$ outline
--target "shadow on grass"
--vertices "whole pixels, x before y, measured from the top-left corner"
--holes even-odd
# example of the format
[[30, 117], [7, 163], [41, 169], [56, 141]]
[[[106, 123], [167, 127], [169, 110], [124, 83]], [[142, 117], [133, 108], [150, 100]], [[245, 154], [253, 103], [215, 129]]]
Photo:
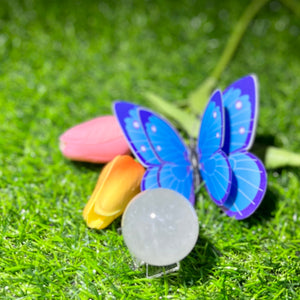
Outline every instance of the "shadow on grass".
[[253, 215], [242, 221], [246, 223], [250, 226], [256, 225], [269, 220], [273, 218], [273, 212], [276, 210], [277, 204], [279, 197], [279, 193], [273, 188], [269, 186], [268, 187], [266, 193], [262, 202], [258, 208]]
[[[199, 283], [199, 279], [203, 283], [209, 280], [210, 275], [214, 272], [212, 271], [218, 259], [222, 254], [207, 238], [202, 235], [201, 231], [195, 246], [189, 255], [180, 262], [180, 267], [179, 271], [171, 272], [168, 274], [163, 274], [155, 278], [146, 278], [146, 265], [142, 265], [138, 267], [134, 265], [134, 262], [132, 257], [126, 248], [125, 242], [123, 241], [123, 246], [122, 263], [127, 265], [131, 271], [125, 268], [123, 276], [133, 276], [136, 278], [148, 280], [156, 280], [163, 285], [166, 279], [169, 280], [170, 284], [178, 286], [182, 285], [189, 287]], [[149, 271], [151, 276], [157, 274], [162, 270], [158, 271], [156, 266], [154, 267], [154, 271], [150, 268], [154, 266], [148, 266], [150, 267]]]
[[250, 150], [250, 152], [252, 152], [254, 154], [265, 164], [265, 163], [267, 148], [271, 146], [275, 146], [275, 137], [272, 135], [259, 135], [261, 136], [256, 136], [255, 141], [255, 142]]
[[96, 163], [83, 162], [77, 161], [70, 161], [70, 164], [77, 169], [81, 171], [85, 171], [86, 170], [94, 172], [96, 172], [100, 173], [100, 172], [105, 165], [105, 162], [104, 164]]
[[187, 286], [191, 286], [195, 284], [199, 280], [203, 283], [207, 281], [219, 257], [222, 255], [220, 251], [204, 236], [201, 230], [196, 244], [194, 248], [190, 254], [184, 259], [180, 263], [180, 270], [178, 276], [181, 283]]
[[[250, 226], [267, 221], [273, 218], [274, 215], [277, 208], [277, 204], [280, 197], [280, 193], [279, 192], [275, 187], [268, 185], [266, 193], [263, 200], [261, 204], [252, 216], [251, 215], [248, 219], [242, 220]], [[286, 171], [291, 171], [297, 174], [300, 180], [300, 173], [299, 168], [285, 167], [287, 168], [280, 168], [272, 171], [277, 172], [280, 177], [284, 169]]]
[[[254, 214], [250, 218], [243, 220], [250, 226], [263, 222], [272, 218], [273, 214], [276, 209], [279, 196], [279, 192], [273, 187], [268, 184], [267, 188], [266, 193], [262, 202]], [[275, 145], [275, 140], [276, 140], [275, 136], [271, 135], [261, 135], [256, 137], [255, 142], [250, 152], [254, 153], [258, 157], [259, 157], [265, 165], [266, 154], [268, 147]], [[280, 173], [282, 169], [276, 169], [276, 172]]]

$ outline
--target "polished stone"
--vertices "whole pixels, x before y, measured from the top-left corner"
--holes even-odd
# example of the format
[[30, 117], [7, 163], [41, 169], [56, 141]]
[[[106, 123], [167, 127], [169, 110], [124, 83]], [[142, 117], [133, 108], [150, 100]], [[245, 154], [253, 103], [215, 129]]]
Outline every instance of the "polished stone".
[[172, 190], [168, 189], [159, 188], [147, 190], [134, 197], [127, 207], [123, 215], [122, 222], [122, 231], [125, 242], [131, 254], [137, 259], [149, 264], [157, 266], [166, 266], [178, 262], [188, 255], [193, 248], [197, 240], [199, 231], [198, 219], [195, 211], [193, 207], [184, 196]]

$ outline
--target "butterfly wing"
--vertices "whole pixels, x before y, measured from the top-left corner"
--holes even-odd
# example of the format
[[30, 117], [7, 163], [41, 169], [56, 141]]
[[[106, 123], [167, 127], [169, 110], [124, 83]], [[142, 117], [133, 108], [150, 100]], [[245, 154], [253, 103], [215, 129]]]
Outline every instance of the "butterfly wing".
[[160, 161], [152, 149], [141, 122], [138, 111], [139, 106], [128, 102], [118, 101], [114, 102], [113, 109], [115, 115], [124, 134], [131, 149], [131, 150], [143, 166], [147, 167], [161, 164]]
[[228, 154], [236, 151], [247, 150], [251, 148], [255, 135], [258, 111], [257, 79], [253, 74], [242, 78], [230, 85], [223, 93], [223, 103], [225, 110], [225, 131], [223, 151]]
[[[157, 177], [160, 188], [161, 187], [172, 189], [182, 194], [194, 204], [193, 173], [191, 164], [189, 158], [189, 152], [178, 132], [169, 122], [153, 112], [142, 108], [139, 111], [140, 119], [147, 137], [152, 148], [161, 163], [157, 173]], [[150, 180], [146, 178], [141, 187], [147, 186]], [[153, 177], [153, 173], [151, 170], [148, 176]]]
[[224, 205], [224, 210], [228, 216], [238, 219], [243, 219], [251, 215], [256, 210], [264, 196], [267, 184], [267, 178], [264, 166], [260, 160], [254, 155], [246, 151], [242, 152], [237, 151], [229, 156], [229, 160], [233, 171], [232, 185], [229, 196]]
[[198, 149], [201, 175], [205, 183], [206, 188], [212, 199], [217, 205], [222, 205], [226, 200], [230, 191], [232, 174], [230, 165], [226, 155], [221, 149], [224, 143], [224, 111], [222, 101], [222, 96], [220, 91], [216, 91], [211, 97], [206, 108], [202, 119], [198, 143]]
[[192, 167], [189, 160], [189, 154], [187, 149], [177, 131], [169, 122], [158, 115], [148, 110], [127, 102], [116, 102], [114, 105], [115, 114], [126, 137], [130, 145], [132, 151], [138, 159], [147, 169], [142, 181], [141, 186], [141, 190], [160, 187], [172, 189], [182, 194], [194, 205], [194, 198]]
[[264, 196], [267, 185], [267, 175], [263, 164], [256, 156], [248, 152], [252, 145], [254, 139], [258, 112], [258, 103], [257, 80], [255, 76], [250, 75], [242, 78], [235, 82], [226, 89], [223, 94], [223, 102], [225, 110], [225, 137], [223, 149], [229, 156], [229, 160], [233, 173], [233, 178], [232, 187], [228, 199], [224, 205], [224, 209], [228, 216], [233, 216], [237, 219], [244, 219], [251, 215], [257, 208], [260, 204]]

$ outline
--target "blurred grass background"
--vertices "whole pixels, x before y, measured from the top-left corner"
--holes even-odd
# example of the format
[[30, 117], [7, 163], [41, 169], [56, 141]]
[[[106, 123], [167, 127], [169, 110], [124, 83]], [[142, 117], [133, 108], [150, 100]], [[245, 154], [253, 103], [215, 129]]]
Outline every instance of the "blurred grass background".
[[[117, 231], [121, 222], [117, 221], [104, 231], [88, 230], [82, 219], [82, 210], [97, 180], [101, 165], [74, 163], [63, 158], [58, 148], [58, 136], [73, 125], [103, 114], [111, 114], [111, 102], [117, 98], [147, 105], [143, 94], [144, 90], [152, 91], [171, 101], [183, 99], [206, 78], [217, 62], [233, 28], [249, 1], [69, 1], [17, 1], [1, 0], [0, 5], [0, 201], [0, 299], [201, 299], [296, 299], [300, 293], [299, 233], [300, 217], [300, 170], [291, 168], [268, 171], [269, 185], [265, 200], [257, 212], [249, 219], [239, 222], [224, 216], [205, 194], [200, 195], [197, 207], [201, 230], [199, 240], [193, 252], [184, 260], [178, 273], [151, 280], [145, 278], [143, 270], [134, 271], [130, 270], [130, 256]], [[250, 25], [234, 57], [219, 82], [219, 87], [223, 88], [236, 79], [249, 73], [257, 73], [260, 83], [260, 116], [257, 129], [257, 139], [296, 152], [300, 151], [300, 59], [300, 20], [294, 12], [278, 1], [270, 1], [258, 14]]]

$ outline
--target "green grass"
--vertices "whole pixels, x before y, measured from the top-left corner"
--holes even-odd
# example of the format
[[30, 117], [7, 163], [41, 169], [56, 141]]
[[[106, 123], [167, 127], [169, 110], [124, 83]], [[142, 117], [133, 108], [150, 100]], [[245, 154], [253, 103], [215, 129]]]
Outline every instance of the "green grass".
[[[213, 299], [296, 299], [300, 293], [300, 170], [294, 169], [268, 170], [269, 185], [265, 200], [255, 215], [244, 221], [239, 222], [224, 216], [203, 192], [196, 206], [200, 224], [200, 235], [197, 245], [190, 255], [183, 260], [179, 272], [156, 279], [146, 279], [142, 270], [134, 271], [130, 269], [130, 256], [117, 229], [120, 225], [119, 219], [104, 231], [88, 230], [80, 214], [95, 185], [101, 166], [67, 161], [58, 150], [58, 136], [73, 125], [100, 115], [111, 113], [111, 102], [117, 98], [146, 104], [143, 91], [150, 90], [171, 101], [183, 99], [207, 77], [216, 64], [230, 34], [247, 3], [240, 1], [93, 1], [2, 1], [0, 10], [0, 177], [0, 299], [7, 299]], [[222, 76], [219, 84], [222, 89], [235, 79], [249, 73], [256, 73], [260, 81], [260, 117], [257, 130], [257, 139], [297, 152], [300, 148], [300, 71], [299, 48], [300, 21], [295, 14], [279, 2], [273, 0], [261, 10], [248, 29], [234, 58]]]

